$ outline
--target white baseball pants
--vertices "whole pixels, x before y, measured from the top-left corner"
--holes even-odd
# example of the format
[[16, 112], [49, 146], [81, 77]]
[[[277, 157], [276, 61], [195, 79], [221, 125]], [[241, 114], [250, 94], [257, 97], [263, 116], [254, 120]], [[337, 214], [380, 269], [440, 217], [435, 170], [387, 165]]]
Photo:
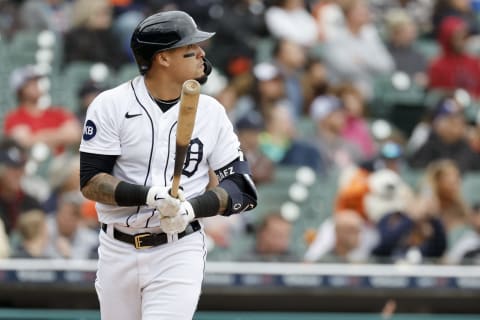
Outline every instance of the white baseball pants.
[[203, 277], [206, 256], [205, 237], [202, 229], [175, 241], [155, 247], [146, 249], [135, 249], [134, 246], [114, 239], [101, 230], [100, 232], [99, 261], [95, 285], [100, 304], [101, 320], [192, 320], [200, 294]]

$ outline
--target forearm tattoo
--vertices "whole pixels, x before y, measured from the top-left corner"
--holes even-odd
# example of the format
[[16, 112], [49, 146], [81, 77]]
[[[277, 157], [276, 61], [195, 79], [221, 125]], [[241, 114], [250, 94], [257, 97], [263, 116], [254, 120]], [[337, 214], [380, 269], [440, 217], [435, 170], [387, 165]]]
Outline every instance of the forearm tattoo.
[[225, 211], [227, 209], [229, 196], [226, 190], [218, 186], [215, 187], [210, 190], [213, 191], [217, 196], [219, 200], [220, 205], [219, 212], [221, 213]]
[[99, 173], [89, 180], [87, 184], [82, 188], [82, 192], [85, 197], [91, 200], [102, 203], [112, 205], [118, 205], [115, 201], [115, 190], [120, 180], [117, 178], [105, 173]]

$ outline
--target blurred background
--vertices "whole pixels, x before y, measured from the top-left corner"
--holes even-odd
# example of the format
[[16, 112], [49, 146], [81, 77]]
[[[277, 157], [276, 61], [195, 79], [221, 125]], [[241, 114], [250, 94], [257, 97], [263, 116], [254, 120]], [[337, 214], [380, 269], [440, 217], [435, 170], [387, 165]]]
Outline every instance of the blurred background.
[[222, 102], [237, 132], [259, 191], [259, 206], [251, 212], [229, 218], [217, 217], [205, 220], [209, 255], [197, 319], [477, 319], [480, 315], [480, 77], [480, 0], [144, 0], [0, 0], [0, 251], [0, 319], [100, 319], [94, 287], [98, 226], [94, 203], [84, 199], [79, 190], [78, 149], [87, 108], [96, 95], [139, 75], [129, 48], [130, 35], [142, 18], [162, 10], [183, 10], [192, 15], [202, 30], [217, 32], [203, 47], [214, 69], [203, 91]]

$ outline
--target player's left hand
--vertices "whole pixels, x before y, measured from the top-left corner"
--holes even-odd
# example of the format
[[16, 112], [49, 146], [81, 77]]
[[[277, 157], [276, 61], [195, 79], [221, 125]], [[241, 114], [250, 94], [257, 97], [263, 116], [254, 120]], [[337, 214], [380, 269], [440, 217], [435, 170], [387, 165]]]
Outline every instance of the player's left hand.
[[157, 208], [159, 212], [161, 217], [171, 217], [176, 216], [181, 209], [181, 203], [185, 201], [185, 197], [182, 189], [177, 190], [177, 198], [172, 197], [171, 194], [171, 190], [169, 187], [168, 191], [168, 195], [165, 199], [161, 206], [158, 206]]
[[161, 217], [168, 216], [175, 216], [180, 209], [181, 202], [185, 200], [183, 190], [179, 188], [177, 199], [171, 196], [171, 187], [155, 186], [150, 188], [147, 195], [146, 204], [150, 207], [155, 208], [159, 213]]
[[180, 208], [174, 216], [168, 216], [162, 215], [160, 219], [160, 225], [163, 231], [169, 234], [179, 233], [185, 230], [188, 225], [195, 217], [194, 211], [190, 203], [184, 200], [185, 201], [181, 201]]

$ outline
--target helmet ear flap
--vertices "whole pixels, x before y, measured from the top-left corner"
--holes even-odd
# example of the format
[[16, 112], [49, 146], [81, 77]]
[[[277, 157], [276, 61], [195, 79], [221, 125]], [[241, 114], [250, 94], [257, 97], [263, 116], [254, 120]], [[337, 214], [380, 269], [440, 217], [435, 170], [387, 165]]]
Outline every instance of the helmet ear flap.
[[209, 60], [204, 57], [203, 56], [204, 66], [204, 70], [205, 76], [208, 76], [212, 71], [212, 65]]
[[204, 57], [203, 57], [204, 75], [196, 79], [199, 83], [203, 85], [208, 80], [208, 76], [212, 71], [212, 65], [209, 60], [208, 60]]
[[145, 75], [150, 67], [152, 62], [145, 59], [140, 55], [135, 55], [135, 59], [136, 59], [139, 70], [141, 75]]

